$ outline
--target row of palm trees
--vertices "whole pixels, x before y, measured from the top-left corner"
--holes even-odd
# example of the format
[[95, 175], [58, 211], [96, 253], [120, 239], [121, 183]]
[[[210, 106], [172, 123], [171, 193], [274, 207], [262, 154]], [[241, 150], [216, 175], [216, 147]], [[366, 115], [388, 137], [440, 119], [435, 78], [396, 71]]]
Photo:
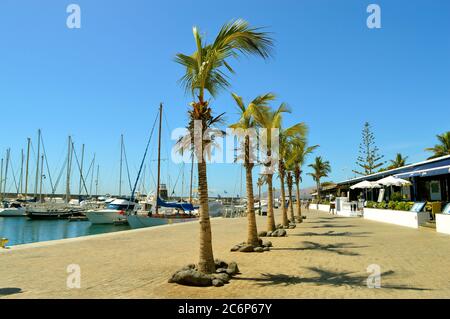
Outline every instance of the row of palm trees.
[[[427, 159], [431, 159], [438, 158], [444, 156], [450, 155], [450, 131], [437, 135], [436, 137], [439, 143], [433, 147], [427, 148], [424, 150], [433, 154]], [[402, 153], [397, 153], [394, 159], [389, 161], [389, 166], [385, 169], [388, 170], [393, 169], [400, 168], [407, 165], [408, 156], [404, 156]]]
[[[182, 65], [185, 71], [179, 83], [193, 96], [188, 113], [189, 120], [188, 127], [193, 142], [185, 147], [190, 149], [197, 160], [199, 204], [200, 208], [200, 245], [198, 271], [205, 273], [215, 272], [211, 227], [208, 206], [208, 194], [207, 169], [204, 150], [212, 147], [212, 141], [202, 138], [220, 122], [223, 114], [213, 117], [212, 102], [221, 90], [230, 87], [229, 76], [235, 72], [229, 61], [242, 55], [259, 57], [266, 59], [272, 56], [273, 40], [270, 35], [259, 28], [251, 27], [245, 20], [234, 20], [222, 26], [218, 34], [212, 43], [206, 43], [198, 29], [194, 26], [193, 31], [196, 49], [194, 53], [187, 55], [180, 53], [176, 55], [176, 62]], [[274, 109], [269, 105], [277, 98], [272, 92], [255, 97], [250, 103], [245, 104], [241, 96], [231, 94], [240, 112], [239, 121], [229, 126], [236, 130], [265, 129], [262, 137], [266, 143], [262, 151], [268, 159], [278, 154], [278, 175], [280, 180], [283, 200], [287, 181], [288, 195], [292, 198], [293, 185], [296, 185], [296, 198], [300, 199], [300, 188], [302, 168], [306, 158], [317, 146], [307, 146], [307, 126], [303, 123], [297, 123], [287, 128], [282, 125], [283, 115], [291, 111], [285, 103]], [[248, 222], [247, 242], [252, 245], [258, 245], [259, 240], [254, 205], [253, 178], [253, 170], [255, 166], [252, 141], [248, 133], [243, 139], [241, 150], [244, 158], [243, 163], [246, 173], [247, 214]], [[268, 202], [267, 231], [274, 231], [276, 227], [273, 206], [273, 161], [268, 161], [261, 164], [265, 170], [264, 180], [268, 187]], [[289, 222], [287, 211], [283, 204], [282, 224], [287, 226]], [[300, 201], [297, 199], [297, 220], [302, 221]], [[277, 154], [272, 154], [272, 146], [278, 140], [279, 145]], [[293, 205], [291, 199], [290, 212], [290, 220], [294, 221]], [[257, 184], [260, 192], [263, 180], [259, 179]], [[193, 130], [200, 122], [201, 132]], [[320, 181], [321, 174], [314, 176]], [[277, 137], [272, 128], [279, 132]]]

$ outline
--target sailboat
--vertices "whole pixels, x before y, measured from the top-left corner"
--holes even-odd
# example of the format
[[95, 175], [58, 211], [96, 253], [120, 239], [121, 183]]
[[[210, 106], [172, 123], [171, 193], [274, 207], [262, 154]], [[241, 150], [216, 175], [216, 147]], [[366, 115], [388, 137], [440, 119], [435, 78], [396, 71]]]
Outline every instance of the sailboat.
[[[142, 205], [141, 209], [127, 215], [127, 220], [131, 228], [141, 228], [180, 222], [190, 221], [198, 219], [198, 215], [194, 214], [195, 208], [191, 203], [175, 202], [168, 202], [162, 199], [160, 195], [161, 188], [166, 186], [160, 183], [161, 153], [161, 142], [162, 122], [163, 106], [161, 102], [159, 109], [158, 155], [158, 162], [157, 181], [156, 196], [148, 197], [148, 200]], [[149, 144], [148, 142], [147, 147], [134, 188], [132, 192], [132, 198], [134, 197], [134, 193], [138, 182], [140, 173], [146, 156]]]

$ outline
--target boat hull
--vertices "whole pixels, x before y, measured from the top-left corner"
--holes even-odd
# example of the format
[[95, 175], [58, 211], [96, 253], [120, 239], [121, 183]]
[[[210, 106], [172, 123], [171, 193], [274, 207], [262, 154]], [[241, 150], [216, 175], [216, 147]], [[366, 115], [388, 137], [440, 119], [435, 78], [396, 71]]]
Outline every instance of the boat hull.
[[73, 215], [73, 213], [71, 212], [27, 212], [27, 217], [34, 220], [48, 220], [63, 219], [67, 219]]
[[135, 229], [142, 228], [157, 226], [168, 224], [179, 223], [184, 222], [193, 221], [197, 220], [197, 217], [184, 218], [180, 218], [174, 217], [175, 218], [165, 217], [151, 217], [144, 215], [130, 215], [126, 217], [131, 228]]
[[118, 211], [87, 211], [85, 214], [89, 221], [93, 224], [114, 224], [114, 222], [118, 221], [122, 221], [128, 219], [123, 215], [118, 213]]
[[26, 212], [24, 208], [6, 208], [4, 209], [0, 209], [0, 217], [22, 217], [26, 216]]

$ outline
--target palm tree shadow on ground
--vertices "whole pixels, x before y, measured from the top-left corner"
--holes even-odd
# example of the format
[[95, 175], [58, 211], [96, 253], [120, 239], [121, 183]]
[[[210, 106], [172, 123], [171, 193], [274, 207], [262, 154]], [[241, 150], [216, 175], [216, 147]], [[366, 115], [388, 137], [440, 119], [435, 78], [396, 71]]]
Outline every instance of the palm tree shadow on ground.
[[373, 233], [369, 232], [342, 232], [328, 231], [324, 233], [321, 233], [307, 232], [296, 234], [291, 234], [291, 236], [315, 236], [319, 237], [320, 236], [339, 237], [369, 237], [365, 235], [369, 235]]
[[300, 251], [315, 250], [328, 252], [335, 253], [339, 255], [350, 256], [360, 256], [360, 254], [356, 252], [352, 252], [345, 249], [361, 248], [365, 248], [369, 246], [355, 246], [351, 243], [324, 244], [317, 243], [308, 241], [301, 242], [305, 245], [302, 247], [278, 248], [272, 248], [272, 250], [291, 250]]
[[22, 293], [22, 289], [21, 288], [9, 287], [7, 288], [0, 288], [0, 297], [10, 295]]
[[357, 227], [353, 225], [341, 225], [329, 224], [325, 224], [323, 225], [310, 227], [315, 229], [318, 228], [348, 228]]
[[[328, 270], [317, 267], [307, 267], [305, 268], [315, 273], [315, 276], [307, 278], [296, 276], [292, 276], [284, 274], [275, 274], [263, 273], [261, 278], [245, 278], [241, 277], [236, 279], [254, 281], [261, 286], [278, 286], [276, 285], [288, 286], [300, 284], [314, 284], [318, 286], [326, 286], [339, 287], [345, 285], [354, 288], [362, 288], [367, 287], [368, 274], [357, 275], [353, 272], [340, 271], [342, 272]], [[383, 281], [380, 288], [400, 290], [412, 290], [421, 291], [432, 290], [427, 288], [421, 288], [396, 284], [383, 284]], [[394, 275], [395, 271], [388, 271], [381, 273], [382, 280], [387, 277]]]

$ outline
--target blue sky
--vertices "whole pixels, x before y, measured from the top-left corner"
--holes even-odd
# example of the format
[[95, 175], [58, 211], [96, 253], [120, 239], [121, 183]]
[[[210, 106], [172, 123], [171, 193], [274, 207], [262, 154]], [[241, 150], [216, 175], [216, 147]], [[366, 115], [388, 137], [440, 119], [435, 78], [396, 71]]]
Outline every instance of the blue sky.
[[[389, 160], [398, 152], [408, 155], [410, 162], [422, 160], [428, 156], [422, 149], [435, 144], [435, 135], [449, 130], [450, 106], [450, 1], [359, 1], [355, 0], [313, 1], [189, 1], [81, 1], [43, 0], [39, 1], [1, 0], [0, 5], [0, 100], [1, 120], [0, 131], [0, 151], [3, 155], [7, 147], [11, 147], [16, 174], [19, 168], [20, 149], [26, 147], [26, 138], [31, 137], [35, 143], [37, 128], [42, 129], [52, 176], [55, 181], [66, 153], [67, 136], [72, 134], [79, 156], [81, 144], [86, 143], [86, 162], [91, 161], [95, 151], [100, 168], [100, 192], [117, 192], [120, 142], [120, 133], [124, 134], [131, 175], [134, 180], [159, 103], [164, 101], [166, 112], [163, 154], [170, 152], [169, 129], [184, 126], [189, 98], [177, 82], [184, 70], [172, 60], [177, 52], [190, 53], [194, 50], [191, 28], [196, 24], [210, 41], [222, 24], [234, 18], [243, 18], [256, 26], [266, 26], [277, 41], [274, 59], [263, 61], [253, 57], [231, 62], [237, 71], [229, 91], [224, 91], [212, 104], [216, 112], [227, 112], [226, 119], [233, 123], [237, 118], [230, 92], [235, 92], [249, 100], [262, 93], [274, 92], [294, 110], [285, 120], [286, 126], [303, 120], [310, 128], [310, 142], [321, 146], [317, 153], [330, 161], [333, 171], [329, 179], [337, 181], [353, 176], [362, 126], [366, 120], [372, 124], [381, 153]], [[230, 195], [239, 192], [240, 169], [239, 165], [218, 164], [209, 166], [209, 184], [212, 196], [226, 190]], [[67, 29], [66, 24], [66, 8], [72, 2], [81, 6], [81, 29]], [[368, 29], [366, 8], [371, 2], [381, 5], [382, 29]], [[174, 185], [181, 168], [166, 161], [163, 165], [162, 180]], [[78, 191], [78, 178], [74, 177], [71, 190]], [[304, 186], [313, 186], [312, 180], [305, 175]], [[155, 144], [152, 144], [151, 160], [156, 157]], [[147, 182], [151, 185], [152, 180], [147, 173]], [[181, 192], [180, 180], [176, 189]]]

